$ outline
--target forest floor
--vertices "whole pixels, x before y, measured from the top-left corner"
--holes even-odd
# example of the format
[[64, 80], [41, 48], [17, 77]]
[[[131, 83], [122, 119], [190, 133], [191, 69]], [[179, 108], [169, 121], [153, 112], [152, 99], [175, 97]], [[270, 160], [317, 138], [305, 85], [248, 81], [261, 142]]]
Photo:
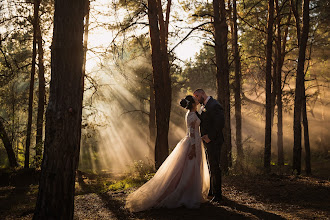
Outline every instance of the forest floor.
[[[109, 190], [109, 183], [115, 181], [113, 176], [107, 176], [93, 175], [81, 172], [77, 172], [76, 192], [75, 201], [75, 219], [144, 219], [177, 220], [185, 219], [190, 220], [199, 219], [203, 220], [222, 219], [330, 219], [330, 181], [326, 178], [322, 178], [287, 175], [277, 175], [275, 174], [267, 176], [259, 175], [234, 175], [224, 176], [223, 181], [223, 185], [224, 201], [219, 204], [208, 202], [201, 205], [200, 209], [188, 209], [184, 208], [170, 209], [154, 209], [137, 213], [130, 213], [124, 207], [125, 199], [128, 194], [137, 188], [133, 187], [123, 190]], [[0, 219], [32, 219], [38, 189], [37, 182], [39, 172], [32, 170], [20, 171], [13, 174], [0, 172]], [[116, 181], [120, 183], [121, 179]]]

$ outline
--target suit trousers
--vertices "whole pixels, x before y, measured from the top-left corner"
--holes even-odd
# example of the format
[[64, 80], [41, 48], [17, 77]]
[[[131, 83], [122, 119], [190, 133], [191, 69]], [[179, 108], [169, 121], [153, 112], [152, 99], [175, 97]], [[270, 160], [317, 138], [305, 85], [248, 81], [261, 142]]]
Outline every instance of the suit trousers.
[[222, 179], [220, 163], [221, 149], [221, 143], [214, 142], [206, 143], [204, 142], [205, 149], [210, 171], [210, 190], [209, 194], [212, 195], [221, 197], [222, 195], [221, 183]]

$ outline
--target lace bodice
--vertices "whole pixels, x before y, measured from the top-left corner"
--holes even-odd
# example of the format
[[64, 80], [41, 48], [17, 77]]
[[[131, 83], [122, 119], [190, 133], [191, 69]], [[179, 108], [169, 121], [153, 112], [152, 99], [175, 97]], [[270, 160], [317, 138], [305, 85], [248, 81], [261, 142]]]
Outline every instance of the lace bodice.
[[200, 120], [197, 116], [195, 112], [192, 112], [188, 111], [186, 115], [187, 134], [187, 136], [191, 138], [191, 144], [193, 145], [196, 143], [200, 142], [201, 140], [199, 132], [199, 126], [201, 121]]

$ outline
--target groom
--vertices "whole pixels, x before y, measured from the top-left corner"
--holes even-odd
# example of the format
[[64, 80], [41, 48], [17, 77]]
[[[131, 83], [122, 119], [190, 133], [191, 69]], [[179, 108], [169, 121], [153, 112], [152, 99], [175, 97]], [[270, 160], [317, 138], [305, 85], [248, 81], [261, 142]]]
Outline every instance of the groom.
[[206, 153], [210, 169], [211, 178], [210, 181], [210, 190], [209, 195], [214, 196], [211, 202], [220, 202], [222, 199], [221, 180], [220, 157], [221, 151], [221, 147], [224, 141], [222, 130], [224, 126], [224, 114], [222, 106], [220, 105], [218, 101], [207, 95], [203, 89], [197, 89], [193, 94], [202, 106], [202, 112], [200, 116], [201, 122], [200, 126], [202, 138], [206, 151]]

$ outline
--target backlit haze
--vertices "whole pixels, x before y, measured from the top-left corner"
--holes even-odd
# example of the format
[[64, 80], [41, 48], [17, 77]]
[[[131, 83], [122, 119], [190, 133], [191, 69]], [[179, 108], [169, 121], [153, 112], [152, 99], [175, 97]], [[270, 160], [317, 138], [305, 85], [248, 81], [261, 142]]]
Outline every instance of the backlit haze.
[[[112, 7], [110, 1], [100, 0], [101, 1], [91, 2], [90, 21], [88, 41], [88, 47], [86, 67], [86, 72], [93, 82], [87, 79], [85, 87], [93, 86], [91, 83], [97, 84], [97, 92], [94, 88], [85, 91], [85, 106], [84, 111], [87, 127], [82, 132], [82, 141], [80, 167], [84, 169], [90, 169], [97, 171], [125, 172], [134, 161], [143, 160], [153, 164], [153, 148], [148, 145], [148, 139], [149, 135], [148, 126], [148, 118], [146, 114], [136, 112], [141, 109], [141, 101], [135, 98], [126, 87], [134, 87], [134, 73], [131, 71], [138, 66], [145, 65], [142, 60], [134, 60], [127, 64], [125, 70], [119, 72], [113, 52], [114, 44], [120, 44], [124, 42], [123, 36], [117, 36], [118, 30], [109, 30], [107, 24], [114, 25], [120, 21], [121, 17], [128, 13], [124, 10], [117, 11], [116, 15], [107, 16]], [[174, 51], [179, 60], [178, 64], [183, 65], [182, 61], [191, 60], [203, 44], [193, 37], [178, 45]], [[179, 128], [171, 122], [170, 129], [170, 148], [174, 148], [176, 143], [185, 135], [185, 125], [183, 122]], [[133, 35], [148, 34], [149, 28], [137, 25], [135, 29], [125, 36]], [[182, 38], [171, 38], [169, 40], [170, 47], [176, 45]], [[149, 105], [146, 100], [142, 105], [143, 110], [148, 112]], [[184, 112], [181, 112], [180, 118], [184, 119]], [[103, 57], [113, 57], [106, 61]], [[147, 66], [151, 72], [152, 70], [151, 65]], [[175, 97], [173, 101], [177, 101]]]
[[[109, 25], [116, 26], [127, 14], [127, 10], [115, 8], [106, 0], [91, 1], [89, 34], [86, 71], [87, 77], [85, 82], [86, 88], [84, 99], [84, 112], [80, 165], [80, 169], [96, 172], [103, 171], [121, 173], [126, 171], [135, 161], [142, 160], [153, 164], [154, 153], [153, 148], [149, 143], [148, 116], [149, 109], [148, 94], [145, 87], [149, 84], [143, 80], [149, 80], [152, 69], [150, 58], [150, 52], [146, 51], [146, 55], [127, 59], [128, 54], [123, 50], [133, 46], [125, 44], [136, 36], [143, 34], [148, 37], [148, 26], [139, 25], [124, 34], [117, 35], [118, 29], [109, 29]], [[253, 154], [257, 155], [261, 165], [263, 159], [265, 115], [263, 104], [265, 99], [264, 88], [255, 89], [255, 82], [253, 78], [261, 76], [248, 69], [253, 77], [244, 78], [243, 90], [250, 101], [243, 99], [242, 113], [243, 119], [243, 142], [246, 158]], [[320, 89], [316, 102], [310, 102], [308, 106], [308, 112], [310, 131], [310, 137], [312, 152], [316, 149], [320, 152], [329, 152], [329, 123], [330, 105], [329, 81], [325, 80], [321, 82], [325, 87], [311, 86], [310, 82], [305, 84], [313, 89], [308, 90], [308, 94], [317, 94]], [[173, 97], [169, 138], [169, 147], [171, 151], [179, 140], [185, 136], [185, 125], [184, 120], [185, 110], [178, 107], [179, 100], [185, 96], [187, 92], [183, 92]], [[287, 161], [292, 157], [293, 135], [293, 100], [284, 98], [283, 124], [285, 160]], [[176, 48], [174, 52], [177, 58], [176, 64], [184, 68], [184, 61], [194, 60], [194, 56], [198, 53], [204, 42], [198, 38], [197, 33]], [[320, 63], [310, 61], [310, 76], [316, 75], [329, 69], [328, 62]], [[275, 114], [272, 138], [272, 148], [273, 156], [272, 161], [276, 161], [277, 120]], [[175, 37], [169, 36], [169, 49], [173, 48], [187, 33], [188, 29]], [[187, 16], [175, 0], [172, 15], [177, 15], [180, 11], [180, 16], [184, 22]], [[235, 157], [235, 130], [234, 111], [232, 107], [232, 132], [233, 154]], [[175, 25], [183, 28], [195, 25], [182, 22], [174, 23], [171, 19], [169, 29], [173, 30]], [[292, 79], [283, 89], [287, 95], [295, 85]], [[209, 91], [209, 95], [215, 96], [215, 88], [205, 88], [202, 84], [200, 86]]]

